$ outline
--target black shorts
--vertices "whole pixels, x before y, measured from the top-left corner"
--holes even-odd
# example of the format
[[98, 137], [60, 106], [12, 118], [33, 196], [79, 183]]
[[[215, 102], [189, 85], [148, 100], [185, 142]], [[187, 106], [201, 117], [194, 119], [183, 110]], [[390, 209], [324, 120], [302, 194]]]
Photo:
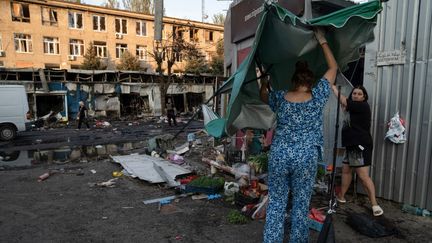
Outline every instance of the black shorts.
[[[373, 146], [371, 145], [359, 145], [364, 148], [362, 151], [358, 144], [354, 146], [350, 146], [346, 147], [345, 152], [344, 158], [342, 163], [350, 165], [352, 167], [361, 167], [370, 166], [372, 161], [372, 154]], [[353, 157], [348, 155], [351, 153], [355, 153], [356, 151], [359, 152], [361, 152], [363, 157], [363, 164], [354, 166], [349, 164], [353, 164], [348, 160]]]

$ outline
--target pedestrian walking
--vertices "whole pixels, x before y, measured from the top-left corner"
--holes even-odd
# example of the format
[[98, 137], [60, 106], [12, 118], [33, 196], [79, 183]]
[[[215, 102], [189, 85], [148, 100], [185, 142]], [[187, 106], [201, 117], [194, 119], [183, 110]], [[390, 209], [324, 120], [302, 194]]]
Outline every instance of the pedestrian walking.
[[88, 121], [87, 109], [83, 101], [80, 101], [79, 104], [79, 109], [77, 117], [78, 125], [78, 129], [80, 129], [83, 122], [84, 122], [88, 130], [90, 127]]

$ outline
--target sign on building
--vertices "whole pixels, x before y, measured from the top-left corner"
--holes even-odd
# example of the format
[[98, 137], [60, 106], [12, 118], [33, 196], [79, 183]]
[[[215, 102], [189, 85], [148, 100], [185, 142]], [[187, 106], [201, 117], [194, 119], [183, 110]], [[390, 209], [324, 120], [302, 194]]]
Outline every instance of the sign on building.
[[406, 60], [406, 50], [393, 50], [391, 51], [382, 51], [377, 53], [377, 66], [385, 66], [392, 65], [405, 64]]

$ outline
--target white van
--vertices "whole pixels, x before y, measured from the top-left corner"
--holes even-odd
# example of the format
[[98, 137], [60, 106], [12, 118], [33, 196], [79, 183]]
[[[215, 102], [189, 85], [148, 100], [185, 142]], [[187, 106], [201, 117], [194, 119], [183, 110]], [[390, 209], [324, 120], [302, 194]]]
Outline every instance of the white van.
[[0, 85], [0, 140], [13, 140], [18, 132], [26, 130], [27, 117], [29, 110], [26, 91], [24, 85]]

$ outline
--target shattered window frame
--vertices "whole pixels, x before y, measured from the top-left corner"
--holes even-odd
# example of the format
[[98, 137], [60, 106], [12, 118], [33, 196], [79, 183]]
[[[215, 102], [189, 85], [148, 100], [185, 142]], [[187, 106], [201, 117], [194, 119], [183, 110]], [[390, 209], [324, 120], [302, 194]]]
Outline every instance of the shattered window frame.
[[84, 54], [84, 41], [80, 39], [70, 39], [69, 42], [69, 55], [72, 56], [83, 56]]
[[107, 46], [106, 42], [96, 41], [95, 40], [93, 44], [94, 48], [95, 52], [96, 52], [96, 56], [100, 58], [106, 58], [108, 57], [107, 52]]
[[199, 29], [195, 28], [192, 28], [192, 26], [189, 30], [189, 37], [191, 42], [199, 42]]
[[58, 37], [54, 37], [44, 36], [43, 38], [44, 54], [51, 55], [58, 55], [60, 54], [59, 43], [59, 39]]
[[18, 53], [31, 53], [33, 52], [32, 47], [32, 38], [30, 34], [18, 33], [14, 33], [14, 37], [15, 51]]
[[57, 26], [58, 26], [58, 17], [57, 10], [53, 8], [45, 7], [41, 7], [41, 13], [42, 25]]
[[119, 59], [120, 59], [124, 52], [128, 50], [127, 44], [121, 43], [117, 43], [116, 46], [116, 58]]
[[205, 33], [205, 41], [208, 42], [214, 42], [214, 31], [206, 30]]
[[84, 28], [83, 18], [83, 14], [80, 12], [72, 11], [68, 11], [68, 26], [70, 29], [74, 29], [81, 30]]
[[147, 47], [146, 45], [137, 45], [136, 48], [136, 55], [140, 61], [146, 61], [148, 60], [148, 56]]
[[23, 22], [30, 23], [30, 13], [29, 4], [27, 4], [16, 2], [11, 2], [11, 13], [12, 21], [19, 22]]
[[106, 20], [105, 16], [98, 15], [94, 15], [92, 16], [93, 24], [93, 30], [99, 32], [106, 32]]

